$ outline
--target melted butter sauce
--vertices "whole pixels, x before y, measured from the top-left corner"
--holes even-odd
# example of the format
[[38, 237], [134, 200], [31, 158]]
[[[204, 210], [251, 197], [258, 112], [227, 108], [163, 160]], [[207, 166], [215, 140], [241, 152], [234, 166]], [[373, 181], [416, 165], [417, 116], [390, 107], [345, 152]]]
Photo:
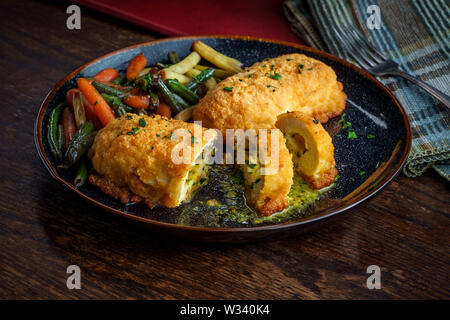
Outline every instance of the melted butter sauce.
[[[256, 211], [247, 205], [244, 193], [245, 190], [243, 177], [240, 171], [229, 166], [225, 166], [215, 165], [210, 168], [210, 182], [204, 188], [210, 189], [206, 193], [199, 190], [191, 202], [183, 205], [179, 207], [177, 223], [182, 224], [189, 225], [219, 227], [242, 226], [251, 226], [277, 223], [296, 218], [304, 217], [310, 214], [310, 210], [321, 196], [324, 190], [314, 190], [309, 187], [310, 186], [295, 175], [293, 184], [289, 194], [289, 207], [282, 211], [267, 217], [259, 217]], [[215, 197], [210, 197], [212, 193]]]

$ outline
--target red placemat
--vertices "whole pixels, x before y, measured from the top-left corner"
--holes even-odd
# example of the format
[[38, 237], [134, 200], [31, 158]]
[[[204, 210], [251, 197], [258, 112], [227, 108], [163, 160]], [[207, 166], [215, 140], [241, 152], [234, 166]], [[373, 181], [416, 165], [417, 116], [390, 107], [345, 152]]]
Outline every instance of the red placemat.
[[229, 0], [225, 1], [209, 0], [164, 0], [149, 1], [139, 0], [80, 0], [75, 2], [90, 8], [106, 13], [165, 35], [172, 36], [219, 34], [229, 34], [253, 36], [301, 43], [300, 39], [291, 31], [282, 9], [283, 0]]

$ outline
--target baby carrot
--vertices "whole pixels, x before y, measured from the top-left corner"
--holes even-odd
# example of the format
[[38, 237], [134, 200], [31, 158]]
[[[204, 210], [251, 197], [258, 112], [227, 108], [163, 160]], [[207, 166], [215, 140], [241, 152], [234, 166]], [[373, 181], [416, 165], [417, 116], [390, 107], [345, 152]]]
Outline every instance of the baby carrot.
[[141, 53], [133, 58], [129, 63], [126, 73], [126, 77], [128, 81], [138, 78], [139, 74], [145, 67], [147, 63], [147, 61], [143, 53]]
[[123, 101], [124, 101], [124, 103], [134, 108], [141, 109], [145, 109], [149, 107], [149, 97], [147, 96], [127, 96]]
[[83, 94], [87, 99], [93, 106], [98, 118], [104, 127], [111, 121], [115, 119], [115, 115], [113, 111], [100, 94], [88, 80], [84, 78], [77, 79], [78, 87]]
[[108, 68], [104, 69], [95, 75], [93, 78], [98, 81], [110, 82], [114, 80], [119, 77], [119, 73], [113, 68]]
[[158, 105], [157, 110], [157, 114], [161, 115], [162, 116], [166, 116], [164, 117], [170, 118], [171, 116], [171, 110], [169, 106], [161, 103], [161, 104]]

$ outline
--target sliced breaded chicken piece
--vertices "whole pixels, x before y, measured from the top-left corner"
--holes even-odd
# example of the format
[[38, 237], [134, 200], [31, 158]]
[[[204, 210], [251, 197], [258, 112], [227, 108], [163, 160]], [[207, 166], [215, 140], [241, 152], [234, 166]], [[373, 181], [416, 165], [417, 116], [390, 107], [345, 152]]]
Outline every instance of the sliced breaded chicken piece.
[[[265, 143], [260, 152], [258, 147], [257, 156], [247, 155], [247, 163], [239, 165], [244, 177], [246, 192], [246, 197], [251, 206], [255, 208], [261, 216], [268, 216], [287, 208], [289, 204], [288, 195], [293, 182], [293, 167], [291, 157], [286, 146], [286, 142], [281, 132], [277, 129], [267, 130], [267, 143]], [[267, 152], [265, 152], [265, 146], [267, 146]], [[272, 134], [274, 138], [272, 143]], [[260, 141], [258, 138], [258, 146]], [[278, 152], [278, 156], [274, 155]]]
[[346, 97], [341, 83], [337, 81], [336, 75], [333, 69], [320, 61], [301, 54], [289, 54], [257, 63], [244, 71], [223, 80], [203, 98], [202, 98], [193, 112], [193, 119], [201, 121], [203, 126], [210, 128], [218, 128], [224, 135], [226, 129], [273, 128], [279, 114], [289, 111], [300, 111], [315, 118], [324, 123], [330, 118], [341, 114], [345, 108]]
[[287, 143], [287, 147], [290, 151], [296, 172], [315, 189], [320, 189], [333, 183], [337, 172], [335, 167], [334, 150], [331, 137], [328, 133], [318, 121], [312, 117], [299, 112], [289, 112], [279, 116], [276, 125], [283, 133]]
[[[145, 199], [147, 203], [159, 204], [169, 207], [175, 207], [190, 199], [197, 189], [207, 182], [208, 167], [206, 159], [212, 151], [214, 139], [218, 134], [213, 130], [202, 129], [199, 125], [157, 116], [141, 116], [134, 114], [128, 114], [112, 121], [99, 131], [89, 152], [93, 168], [100, 176], [104, 177], [119, 187], [128, 187], [131, 192]], [[185, 154], [181, 151], [183, 147], [188, 147]], [[184, 140], [180, 135], [184, 132], [186, 136]], [[198, 136], [190, 136], [197, 133], [201, 134]], [[181, 133], [177, 129], [184, 129]]]

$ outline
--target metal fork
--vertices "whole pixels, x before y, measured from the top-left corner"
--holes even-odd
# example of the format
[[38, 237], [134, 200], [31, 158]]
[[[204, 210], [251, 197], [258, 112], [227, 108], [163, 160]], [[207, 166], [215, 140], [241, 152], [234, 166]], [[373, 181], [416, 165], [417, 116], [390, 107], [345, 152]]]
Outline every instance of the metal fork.
[[450, 97], [433, 87], [423, 81], [416, 78], [407, 73], [400, 70], [398, 64], [388, 58], [374, 47], [355, 27], [338, 27], [339, 31], [334, 28], [332, 29], [340, 41], [345, 45], [344, 47], [348, 54], [366, 70], [373, 75], [378, 76], [386, 76], [390, 75], [402, 77], [414, 83], [422, 88], [442, 103], [448, 108], [450, 108]]

